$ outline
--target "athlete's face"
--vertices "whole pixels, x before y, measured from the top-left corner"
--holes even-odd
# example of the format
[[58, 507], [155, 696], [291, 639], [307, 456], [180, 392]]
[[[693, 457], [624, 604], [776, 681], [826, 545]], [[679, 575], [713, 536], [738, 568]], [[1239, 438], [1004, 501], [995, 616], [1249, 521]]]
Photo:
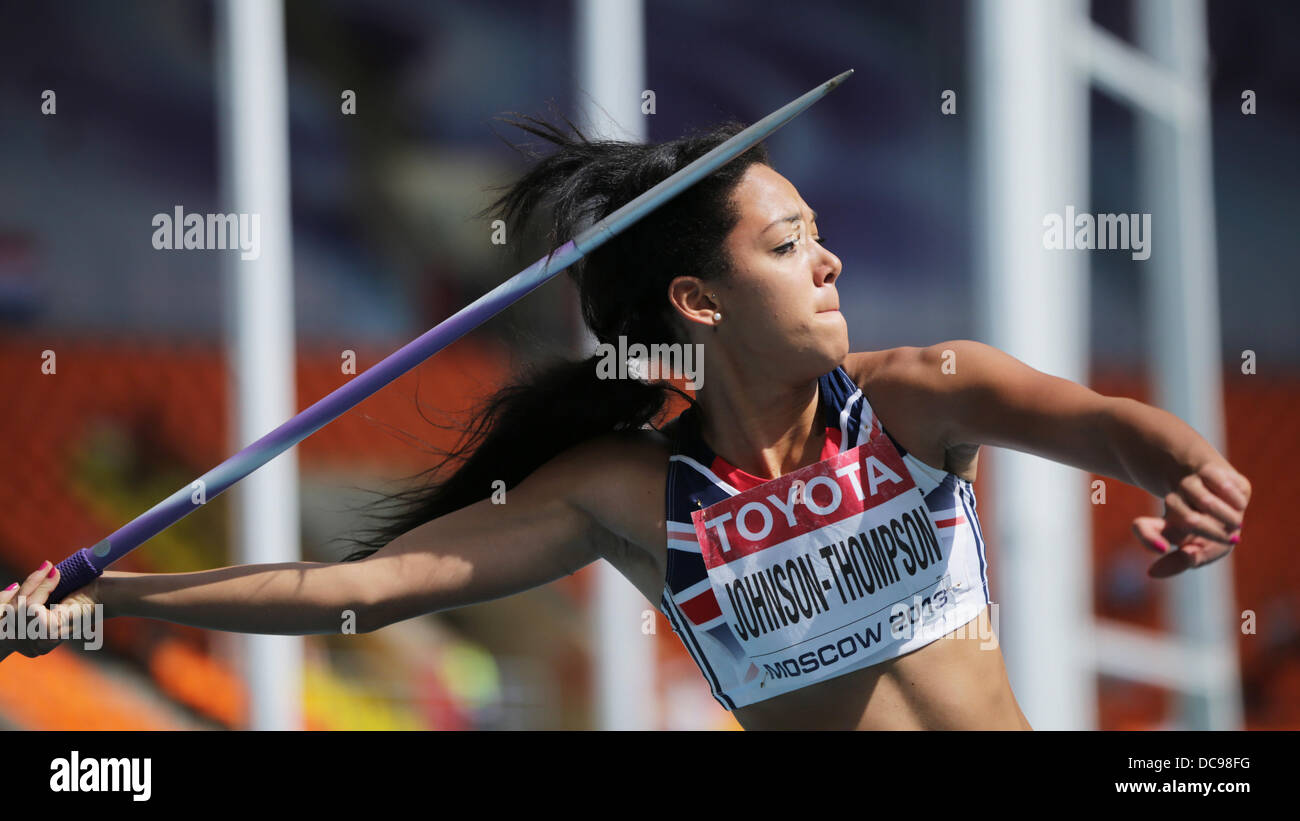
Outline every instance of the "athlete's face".
[[[722, 319], [715, 331], [696, 324], [706, 345], [726, 345], [728, 357], [762, 362], [774, 372], [804, 375], [825, 373], [840, 364], [849, 351], [848, 333], [835, 284], [843, 263], [821, 243], [814, 213], [788, 180], [765, 164], [751, 164], [733, 194], [740, 219], [725, 241], [733, 264], [733, 275], [724, 282], [702, 284], [703, 297], [714, 294]], [[711, 309], [694, 316], [708, 324], [713, 323]]]

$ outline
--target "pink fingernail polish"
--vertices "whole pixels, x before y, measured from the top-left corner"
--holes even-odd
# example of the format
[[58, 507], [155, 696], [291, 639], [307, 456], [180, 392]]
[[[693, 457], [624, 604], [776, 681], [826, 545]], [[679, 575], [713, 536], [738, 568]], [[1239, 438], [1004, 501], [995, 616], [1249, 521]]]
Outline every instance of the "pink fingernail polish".
[[40, 568], [41, 569], [46, 569], [51, 563], [47, 560], [45, 561], [44, 561]]
[[1169, 545], [1165, 542], [1161, 540], [1156, 540], [1156, 544], [1160, 549], [1163, 552], [1167, 553], [1170, 549]]
[[6, 592], [10, 591], [18, 587], [18, 583], [15, 582], [5, 589]]
[[1240, 542], [1240, 534], [1233, 534], [1229, 540], [1234, 545]]

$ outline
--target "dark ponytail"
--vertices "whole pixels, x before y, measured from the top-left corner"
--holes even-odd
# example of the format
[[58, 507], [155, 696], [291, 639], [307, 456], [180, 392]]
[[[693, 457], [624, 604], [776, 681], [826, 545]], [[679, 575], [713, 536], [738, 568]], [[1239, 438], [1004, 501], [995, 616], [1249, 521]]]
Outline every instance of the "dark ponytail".
[[[582, 361], [562, 360], [527, 369], [520, 380], [497, 391], [475, 410], [457, 445], [439, 463], [418, 474], [419, 484], [379, 499], [377, 523], [365, 537], [343, 539], [359, 547], [342, 561], [361, 560], [411, 529], [491, 496], [496, 479], [511, 488], [560, 453], [606, 432], [641, 429], [661, 414], [672, 391], [692, 402], [691, 397], [667, 382], [598, 378], [596, 355]], [[579, 289], [583, 320], [599, 342], [618, 346], [618, 337], [647, 346], [687, 341], [667, 297], [668, 284], [677, 276], [695, 276], [707, 281], [724, 281], [731, 269], [724, 241], [740, 217], [730, 195], [751, 163], [769, 164], [765, 147], [760, 143], [566, 269]], [[554, 248], [742, 130], [743, 123], [728, 122], [710, 131], [655, 145], [588, 139], [566, 118], [572, 137], [541, 119], [523, 115], [519, 119], [497, 118], [559, 146], [545, 157], [511, 146], [536, 163], [479, 215], [504, 218], [509, 236], [519, 236], [539, 207], [549, 204], [552, 214], [548, 243]], [[446, 476], [452, 461], [463, 463]]]

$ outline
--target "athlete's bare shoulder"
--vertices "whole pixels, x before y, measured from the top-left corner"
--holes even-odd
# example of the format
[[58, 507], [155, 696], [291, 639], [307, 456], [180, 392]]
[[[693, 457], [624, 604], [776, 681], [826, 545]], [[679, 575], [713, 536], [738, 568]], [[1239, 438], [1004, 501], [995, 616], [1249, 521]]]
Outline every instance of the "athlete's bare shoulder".
[[887, 350], [852, 352], [847, 354], [842, 366], [851, 379], [860, 387], [866, 385], [870, 380], [872, 374], [888, 356], [900, 349], [885, 349]]
[[866, 395], [873, 408], [893, 437], [924, 463], [974, 481], [978, 447], [951, 445], [944, 422], [944, 391], [950, 388], [951, 382], [945, 379], [944, 362], [951, 356], [950, 343], [938, 343], [927, 347], [907, 346], [848, 354], [843, 365], [845, 370]]
[[571, 502], [589, 514], [599, 526], [599, 554], [612, 564], [654, 603], [658, 600], [666, 570], [665, 492], [671, 445], [671, 426], [665, 424], [663, 432], [649, 428], [603, 434], [574, 447], [570, 452], [572, 483], [569, 492]]

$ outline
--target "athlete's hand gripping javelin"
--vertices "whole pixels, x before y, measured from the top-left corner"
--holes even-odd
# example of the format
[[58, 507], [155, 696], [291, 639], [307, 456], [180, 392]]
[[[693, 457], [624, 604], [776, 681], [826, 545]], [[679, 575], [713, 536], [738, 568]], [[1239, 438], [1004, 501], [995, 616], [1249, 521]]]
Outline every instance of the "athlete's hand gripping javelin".
[[[30, 659], [49, 653], [62, 642], [60, 636], [68, 632], [65, 627], [92, 617], [97, 600], [98, 578], [82, 588], [68, 595], [59, 603], [47, 606], [46, 601], [59, 582], [58, 569], [48, 560], [20, 583], [16, 582], [0, 592], [0, 609], [14, 608], [3, 616], [13, 620], [15, 637], [0, 641], [5, 652], [17, 652]], [[19, 619], [24, 621], [22, 632], [18, 634], [16, 624]]]

